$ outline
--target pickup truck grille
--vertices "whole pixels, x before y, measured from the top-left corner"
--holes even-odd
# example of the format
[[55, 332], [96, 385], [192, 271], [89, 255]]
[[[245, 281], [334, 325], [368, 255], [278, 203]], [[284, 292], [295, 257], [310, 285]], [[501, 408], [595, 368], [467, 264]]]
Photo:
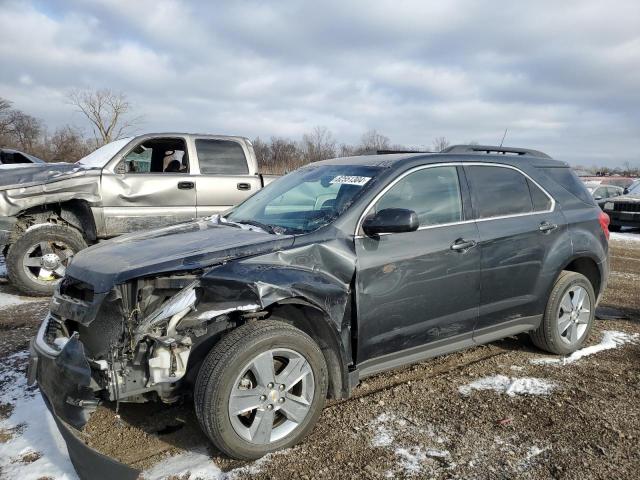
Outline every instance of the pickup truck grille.
[[638, 203], [629, 203], [618, 202], [614, 203], [614, 209], [615, 211], [626, 212], [639, 212], [640, 214], [640, 202]]

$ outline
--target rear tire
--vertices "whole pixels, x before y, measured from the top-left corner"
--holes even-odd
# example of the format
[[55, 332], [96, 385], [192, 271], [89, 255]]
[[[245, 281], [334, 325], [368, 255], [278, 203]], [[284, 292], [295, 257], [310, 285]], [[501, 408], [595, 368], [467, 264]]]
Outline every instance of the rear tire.
[[10, 246], [6, 256], [7, 275], [14, 286], [24, 294], [32, 296], [49, 296], [53, 294], [55, 287], [64, 276], [70, 259], [78, 252], [88, 246], [80, 232], [69, 226], [54, 224], [43, 224], [26, 231], [15, 243]]
[[259, 458], [270, 452], [292, 446], [300, 441], [309, 434], [321, 413], [327, 393], [328, 383], [327, 366], [321, 350], [311, 337], [294, 327], [282, 322], [265, 320], [245, 324], [232, 331], [216, 344], [205, 359], [198, 374], [194, 391], [194, 403], [196, 415], [204, 432], [218, 449], [232, 458], [247, 460]]
[[542, 321], [538, 329], [530, 334], [533, 342], [537, 347], [552, 353], [562, 355], [570, 354], [582, 346], [587, 339], [593, 326], [595, 315], [596, 296], [589, 280], [583, 275], [577, 272], [563, 271], [557, 279], [552, 289]]

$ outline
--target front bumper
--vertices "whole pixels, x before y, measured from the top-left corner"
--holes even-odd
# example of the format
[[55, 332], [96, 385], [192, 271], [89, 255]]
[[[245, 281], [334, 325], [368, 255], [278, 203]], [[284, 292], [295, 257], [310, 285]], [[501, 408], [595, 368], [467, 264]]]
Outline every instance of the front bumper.
[[91, 374], [89, 365], [84, 355], [82, 344], [77, 337], [72, 337], [56, 356], [42, 341], [42, 327], [37, 337], [31, 341], [29, 365], [27, 373], [29, 384], [37, 382], [45, 403], [52, 415], [66, 443], [70, 459], [80, 479], [105, 480], [117, 478], [126, 480], [138, 478], [141, 472], [106, 456], [89, 447], [82, 439], [80, 432], [97, 406], [98, 402], [89, 386]]

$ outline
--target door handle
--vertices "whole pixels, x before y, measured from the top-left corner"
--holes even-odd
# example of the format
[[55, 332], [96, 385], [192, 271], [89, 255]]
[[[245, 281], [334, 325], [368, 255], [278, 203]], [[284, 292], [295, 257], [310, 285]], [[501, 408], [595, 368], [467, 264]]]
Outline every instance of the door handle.
[[237, 189], [240, 190], [245, 190], [243, 191], [249, 190], [251, 189], [251, 185], [248, 183], [241, 182], [243, 183], [237, 183]]
[[194, 182], [186, 181], [182, 181], [178, 183], [178, 189], [185, 190], [192, 189], [195, 187], [195, 183]]
[[461, 238], [455, 241], [451, 244], [450, 249], [457, 252], [463, 253], [477, 245], [477, 242], [473, 240], [465, 240]]
[[550, 223], [546, 221], [543, 221], [539, 226], [539, 230], [543, 233], [549, 233], [554, 230], [558, 227], [558, 225]]

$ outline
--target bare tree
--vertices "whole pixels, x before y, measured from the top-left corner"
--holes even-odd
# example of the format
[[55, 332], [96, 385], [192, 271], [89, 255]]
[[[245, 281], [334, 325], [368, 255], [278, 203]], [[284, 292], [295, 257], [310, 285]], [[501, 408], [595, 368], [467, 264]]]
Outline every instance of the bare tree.
[[361, 140], [360, 150], [362, 153], [367, 152], [372, 152], [374, 151], [388, 149], [390, 144], [390, 139], [384, 135], [381, 134], [374, 129], [373, 129], [366, 132], [362, 135]]
[[433, 141], [433, 150], [436, 152], [440, 152], [447, 148], [450, 144], [446, 137], [442, 136], [438, 137], [436, 137]]
[[69, 102], [73, 105], [91, 122], [97, 146], [100, 146], [123, 137], [131, 129], [141, 121], [139, 117], [131, 119], [127, 118], [132, 107], [125, 94], [121, 92], [115, 92], [109, 89], [101, 89], [97, 90], [72, 90], [68, 95]]
[[308, 163], [331, 158], [336, 156], [336, 143], [331, 132], [326, 127], [320, 126], [316, 126], [311, 133], [305, 134], [303, 135], [301, 145], [302, 154], [306, 163]]
[[8, 116], [10, 132], [15, 138], [20, 147], [24, 150], [28, 152], [32, 151], [35, 143], [36, 143], [43, 132], [42, 122], [36, 118], [21, 111], [17, 110], [11, 110]]
[[66, 126], [58, 128], [48, 141], [49, 153], [48, 157], [51, 161], [58, 162], [75, 162], [89, 153], [91, 149], [84, 138], [80, 130], [67, 124]]
[[10, 101], [0, 97], [0, 139], [1, 139], [10, 133], [10, 121], [9, 119], [11, 111], [11, 107], [12, 103]]

